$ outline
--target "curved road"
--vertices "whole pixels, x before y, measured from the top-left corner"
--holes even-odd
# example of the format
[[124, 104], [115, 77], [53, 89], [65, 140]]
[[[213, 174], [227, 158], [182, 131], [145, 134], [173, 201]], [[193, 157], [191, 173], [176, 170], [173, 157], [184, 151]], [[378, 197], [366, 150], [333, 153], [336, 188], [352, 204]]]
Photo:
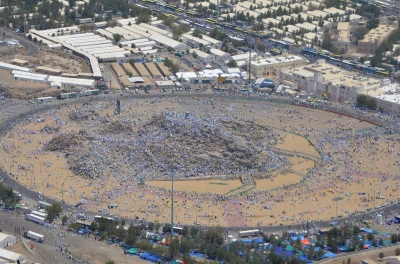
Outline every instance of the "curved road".
[[[43, 111], [59, 108], [61, 101], [56, 101], [48, 104], [38, 106], [34, 108], [26, 105], [21, 106], [18, 110], [12, 112], [10, 118], [8, 118], [0, 124], [0, 136], [3, 136], [9, 129], [9, 125], [27, 116], [37, 114]], [[38, 196], [37, 192], [28, 189], [24, 186], [17, 182], [7, 173], [7, 169], [3, 167], [0, 170], [0, 177], [3, 178], [5, 183], [21, 193], [24, 199], [30, 199], [34, 201], [38, 201]], [[330, 106], [326, 106], [324, 110], [339, 114], [352, 116], [375, 123], [382, 121], [378, 124], [385, 125], [383, 120], [370, 116], [364, 116], [349, 109], [343, 109]], [[286, 230], [298, 230], [306, 228], [305, 224], [288, 224], [290, 225], [276, 226], [271, 226], [257, 227], [266, 232], [280, 232]], [[94, 98], [86, 97], [71, 101], [71, 103], [83, 103], [91, 101], [109, 101], [118, 99], [122, 99], [119, 94], [111, 94], [113, 95], [101, 96]], [[336, 220], [338, 225], [345, 221], [360, 222], [364, 219], [372, 218], [371, 217], [376, 211], [372, 211], [350, 217], [346, 217]], [[263, 100], [267, 103], [292, 104], [294, 99], [286, 98], [271, 99]], [[205, 98], [212, 97], [212, 94], [192, 93], [183, 92], [179, 97], [193, 97], [193, 96]], [[141, 94], [141, 98], [153, 98], [166, 96], [169, 97], [176, 97], [177, 94], [165, 94], [153, 93], [151, 94]], [[386, 215], [397, 209], [397, 204], [392, 205], [384, 208], [380, 208], [379, 211]], [[229, 227], [230, 232], [236, 232], [242, 230], [252, 228], [250, 227]], [[319, 228], [330, 226], [330, 221], [317, 222]], [[64, 204], [62, 209], [67, 210], [73, 208], [71, 205]], [[243, 96], [234, 96], [230, 99], [245, 99]], [[133, 95], [124, 95], [123, 99], [133, 98]], [[247, 99], [260, 100], [258, 97], [251, 97]], [[309, 228], [315, 228], [314, 224], [310, 222]], [[46, 198], [46, 202], [53, 202], [52, 199]], [[219, 98], [227, 99], [227, 95]], [[61, 103], [65, 104], [70, 101], [64, 101]]]
[[26, 54], [24, 55], [29, 56], [31, 56], [36, 54], [40, 51], [40, 47], [36, 44], [23, 37], [20, 37], [23, 35], [19, 35], [14, 32], [9, 31], [4, 29], [5, 28], [0, 28], [0, 34], [1, 34], [5, 33], [7, 37], [16, 39], [22, 44], [26, 46], [27, 46], [28, 50]]

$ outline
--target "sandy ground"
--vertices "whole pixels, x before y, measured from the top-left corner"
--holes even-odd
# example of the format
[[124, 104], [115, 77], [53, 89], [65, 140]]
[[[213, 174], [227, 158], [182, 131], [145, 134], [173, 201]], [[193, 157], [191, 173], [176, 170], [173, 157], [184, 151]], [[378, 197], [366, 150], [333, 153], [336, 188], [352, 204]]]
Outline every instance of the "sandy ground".
[[[72, 73], [76, 74], [82, 72], [90, 72], [89, 66], [85, 60], [68, 52], [61, 50], [51, 50], [43, 48], [40, 52], [32, 56], [27, 56], [23, 55], [27, 49], [22, 46], [21, 49], [9, 50], [3, 53], [4, 47], [0, 47], [0, 55], [3, 61], [7, 62], [15, 58], [25, 60], [36, 67], [39, 66], [45, 66], [51, 68], [63, 70], [63, 73]], [[51, 89], [49, 84], [14, 80], [11, 71], [0, 69], [0, 85], [5, 88], [5, 92], [13, 98], [23, 100], [34, 99], [38, 97], [51, 96], [55, 96], [62, 92], [66, 92], [66, 91], [55, 89]], [[35, 68], [32, 68], [33, 72], [36, 72]]]
[[[298, 155], [288, 158], [291, 164], [291, 172], [279, 174], [269, 179], [255, 179], [256, 185], [251, 194], [237, 195], [238, 191], [232, 191], [242, 185], [239, 180], [222, 180], [218, 178], [210, 180], [175, 181], [175, 223], [197, 223], [203, 225], [248, 226], [287, 223], [295, 223], [307, 220], [329, 219], [352, 212], [374, 207], [398, 198], [398, 185], [396, 178], [398, 168], [395, 150], [400, 148], [395, 135], [384, 135], [380, 129], [364, 122], [325, 112], [257, 102], [252, 103], [219, 99], [214, 107], [200, 100], [192, 99], [166, 99], [157, 101], [122, 101], [123, 108], [122, 118], [135, 117], [139, 116], [144, 119], [167, 108], [184, 113], [189, 112], [200, 114], [216, 111], [252, 120], [260, 124], [273, 127], [284, 136], [284, 140], [273, 147]], [[143, 217], [156, 222], [170, 221], [171, 181], [147, 181], [147, 186], [138, 185], [137, 180], [124, 183], [111, 170], [95, 179], [90, 180], [75, 176], [68, 170], [65, 159], [60, 153], [40, 151], [45, 143], [52, 139], [53, 134], [41, 133], [40, 129], [58, 119], [68, 124], [62, 126], [62, 131], [79, 130], [79, 124], [70, 120], [68, 114], [73, 106], [41, 115], [45, 121], [40, 123], [32, 122], [16, 127], [2, 139], [1, 144], [7, 146], [8, 150], [0, 154], [1, 163], [6, 171], [11, 171], [19, 182], [30, 188], [47, 196], [73, 204], [83, 199], [87, 200], [86, 208], [95, 211], [103, 209], [116, 216]], [[100, 108], [103, 113], [111, 115], [114, 109], [104, 102]], [[316, 162], [319, 162], [305, 182], [299, 182], [312, 169]], [[107, 210], [107, 204], [119, 204], [118, 208]], [[217, 194], [226, 194], [231, 191], [230, 196], [222, 200]], [[323, 153], [324, 161], [319, 163], [320, 155], [316, 149]], [[131, 174], [126, 168], [122, 167], [120, 173]], [[110, 198], [110, 192], [117, 194]], [[367, 130], [371, 136], [365, 137]], [[374, 199], [380, 195], [384, 199]], [[291, 130], [299, 135], [291, 134]]]

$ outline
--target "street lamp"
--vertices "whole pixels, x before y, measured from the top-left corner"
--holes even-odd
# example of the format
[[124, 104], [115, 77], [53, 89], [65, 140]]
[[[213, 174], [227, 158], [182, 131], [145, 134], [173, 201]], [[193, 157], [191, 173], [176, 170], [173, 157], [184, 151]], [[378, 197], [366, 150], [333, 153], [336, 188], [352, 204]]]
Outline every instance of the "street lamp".
[[170, 244], [172, 241], [173, 232], [174, 220], [174, 188], [174, 182], [175, 166], [173, 165], [171, 165], [171, 171], [172, 189], [172, 193], [171, 215], [171, 232], [170, 230], [171, 235], [171, 239]]
[[23, 28], [24, 32], [24, 36], [26, 36], [26, 29], [25, 14], [25, 2], [22, 2], [23, 6], [23, 19], [24, 27]]

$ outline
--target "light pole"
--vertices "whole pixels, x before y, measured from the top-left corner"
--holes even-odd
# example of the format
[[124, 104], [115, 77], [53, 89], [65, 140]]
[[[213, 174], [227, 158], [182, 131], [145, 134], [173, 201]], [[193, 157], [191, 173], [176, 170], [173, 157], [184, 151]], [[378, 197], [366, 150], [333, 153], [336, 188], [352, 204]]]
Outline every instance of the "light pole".
[[25, 10], [24, 5], [25, 7], [25, 2], [22, 2], [23, 6], [23, 19], [24, 27], [23, 28], [24, 32], [24, 36], [26, 36], [26, 29], [25, 14]]
[[174, 219], [173, 221], [174, 215], [174, 178], [175, 170], [173, 165], [171, 165], [171, 169], [172, 191], [172, 196], [171, 213], [171, 232], [170, 230], [171, 235], [171, 239], [170, 244], [172, 241], [173, 231], [174, 223]]

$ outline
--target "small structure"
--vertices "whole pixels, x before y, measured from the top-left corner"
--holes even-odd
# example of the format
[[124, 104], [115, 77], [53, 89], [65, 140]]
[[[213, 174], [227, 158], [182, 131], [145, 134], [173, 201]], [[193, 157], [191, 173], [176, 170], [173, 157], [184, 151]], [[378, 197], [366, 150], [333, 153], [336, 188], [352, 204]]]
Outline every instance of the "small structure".
[[29, 62], [29, 61], [18, 59], [14, 59], [9, 62], [15, 65], [23, 67], [24, 66], [28, 66]]
[[27, 261], [27, 257], [24, 255], [17, 253], [4, 249], [0, 249], [0, 259], [8, 261], [10, 263], [17, 263], [19, 260], [19, 263], [24, 263]]
[[176, 87], [174, 82], [170, 80], [165, 80], [167, 81], [158, 81], [154, 82], [156, 83], [156, 88], [160, 90], [175, 89], [175, 87]]
[[47, 74], [56, 75], [57, 75], [57, 76], [62, 74], [63, 73], [62, 70], [53, 68], [51, 68], [43, 66], [38, 66], [40, 67], [36, 67], [36, 71], [39, 72]]
[[5, 248], [5, 247], [13, 245], [17, 243], [16, 237], [14, 236], [8, 235], [4, 233], [0, 233], [0, 248]]

